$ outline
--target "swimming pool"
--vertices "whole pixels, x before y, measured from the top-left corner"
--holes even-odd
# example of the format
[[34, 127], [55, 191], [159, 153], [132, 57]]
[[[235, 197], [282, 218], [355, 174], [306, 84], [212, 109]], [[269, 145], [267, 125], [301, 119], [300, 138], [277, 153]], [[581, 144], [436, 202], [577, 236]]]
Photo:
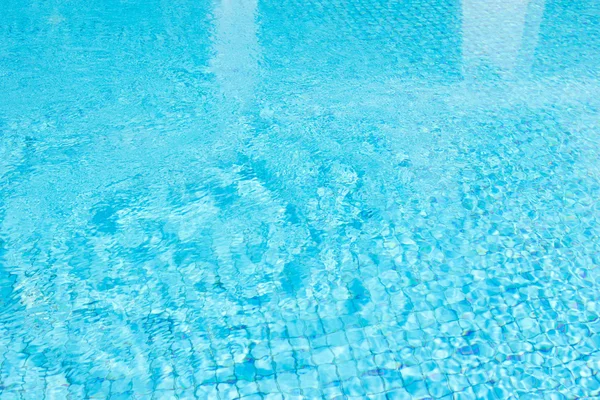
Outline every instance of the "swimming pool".
[[1, 0], [0, 27], [0, 397], [4, 399], [236, 399], [315, 399], [319, 398], [424, 399], [566, 399], [600, 397], [600, 79], [600, 4], [595, 0], [389, 0], [278, 1], [274, 0]]

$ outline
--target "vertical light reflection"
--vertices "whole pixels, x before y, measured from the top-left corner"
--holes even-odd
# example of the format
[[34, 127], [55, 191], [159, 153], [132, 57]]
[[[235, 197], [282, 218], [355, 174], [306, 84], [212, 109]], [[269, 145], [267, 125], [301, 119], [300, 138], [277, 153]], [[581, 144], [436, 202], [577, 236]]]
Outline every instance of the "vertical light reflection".
[[530, 67], [539, 33], [539, 26], [542, 19], [544, 0], [463, 0], [462, 5], [463, 54], [464, 72], [467, 77], [477, 74], [484, 69], [488, 69], [503, 78], [507, 78]]
[[528, 72], [530, 71], [534, 61], [535, 52], [539, 39], [540, 27], [543, 17], [545, 6], [545, 0], [530, 0], [527, 12], [527, 16], [524, 29], [521, 50], [519, 58], [519, 64], [517, 67], [518, 71], [523, 72]]
[[221, 0], [215, 11], [214, 55], [210, 62], [210, 68], [215, 76], [221, 93], [228, 102], [233, 101], [243, 107], [249, 103], [253, 97], [258, 77], [258, 60], [259, 50], [256, 19], [257, 7], [257, 0]]

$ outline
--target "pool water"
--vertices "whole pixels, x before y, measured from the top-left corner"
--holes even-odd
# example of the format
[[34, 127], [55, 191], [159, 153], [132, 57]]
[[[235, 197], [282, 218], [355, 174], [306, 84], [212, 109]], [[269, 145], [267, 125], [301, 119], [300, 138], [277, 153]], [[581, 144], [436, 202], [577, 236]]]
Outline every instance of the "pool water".
[[600, 395], [600, 5], [597, 0], [306, 0], [0, 0], [0, 397], [4, 399], [508, 399], [597, 399]]

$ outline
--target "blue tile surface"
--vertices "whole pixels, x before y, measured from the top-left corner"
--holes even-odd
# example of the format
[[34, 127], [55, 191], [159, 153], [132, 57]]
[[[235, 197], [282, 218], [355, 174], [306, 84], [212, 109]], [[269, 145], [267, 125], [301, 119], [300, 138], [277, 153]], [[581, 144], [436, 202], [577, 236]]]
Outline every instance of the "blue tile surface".
[[600, 397], [600, 3], [595, 0], [419, 0], [415, 1], [135, 0], [0, 0], [0, 398], [5, 399], [567, 399]]

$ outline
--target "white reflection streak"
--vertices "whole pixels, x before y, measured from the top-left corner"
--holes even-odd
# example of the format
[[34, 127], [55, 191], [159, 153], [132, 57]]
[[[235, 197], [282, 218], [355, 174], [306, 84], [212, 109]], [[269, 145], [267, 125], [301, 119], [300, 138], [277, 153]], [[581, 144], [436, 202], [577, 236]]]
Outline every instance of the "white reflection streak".
[[257, 35], [256, 15], [257, 9], [257, 0], [221, 0], [215, 11], [214, 57], [210, 62], [210, 67], [215, 76], [220, 89], [227, 101], [235, 100], [243, 106], [252, 99], [257, 80], [258, 68], [258, 59], [259, 49]]
[[518, 70], [530, 67], [539, 32], [539, 27], [542, 17], [544, 0], [463, 0], [462, 4], [463, 22], [462, 30], [463, 36], [463, 57], [465, 72], [469, 75], [482, 64], [492, 67], [505, 78]]
[[530, 0], [527, 13], [527, 17], [523, 34], [523, 39], [519, 61], [518, 69], [522, 71], [529, 71], [533, 64], [535, 52], [539, 38], [540, 27], [543, 17], [545, 2], [547, 0]]

